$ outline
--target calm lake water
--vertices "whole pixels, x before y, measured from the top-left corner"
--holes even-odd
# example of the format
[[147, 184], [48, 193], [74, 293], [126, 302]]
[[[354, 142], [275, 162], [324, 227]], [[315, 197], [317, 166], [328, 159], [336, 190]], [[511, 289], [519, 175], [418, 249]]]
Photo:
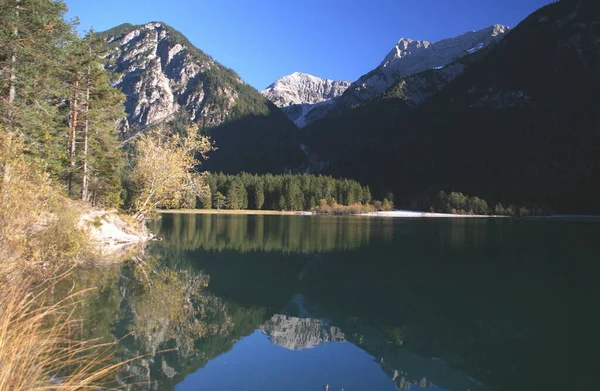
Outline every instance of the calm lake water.
[[600, 222], [592, 220], [414, 219], [345, 218], [302, 216], [166, 215], [150, 227], [164, 240], [150, 244], [144, 257], [123, 266], [83, 272], [76, 278], [79, 285], [93, 284], [101, 288], [89, 297], [84, 310], [88, 335], [122, 339], [116, 352], [119, 360], [143, 356], [125, 368], [119, 380], [133, 389], [179, 390], [286, 390], [319, 391], [327, 383], [330, 391], [392, 390], [600, 390], [600, 273]]

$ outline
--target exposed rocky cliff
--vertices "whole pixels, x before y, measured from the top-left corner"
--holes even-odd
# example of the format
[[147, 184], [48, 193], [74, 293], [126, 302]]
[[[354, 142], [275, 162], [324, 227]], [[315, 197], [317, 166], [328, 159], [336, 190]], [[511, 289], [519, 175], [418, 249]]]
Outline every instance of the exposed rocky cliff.
[[281, 111], [250, 86], [244, 83], [234, 71], [223, 66], [189, 42], [181, 33], [161, 22], [153, 22], [141, 25], [124, 24], [99, 34], [107, 41], [109, 68], [116, 74], [114, 84], [125, 93], [127, 119], [123, 127], [125, 132], [131, 134], [151, 126], [173, 120], [180, 124], [188, 122], [198, 124], [199, 128], [209, 133], [217, 145], [218, 151], [211, 154], [207, 166], [212, 169], [233, 172], [245, 170], [261, 172], [293, 169], [302, 164], [302, 153], [293, 138], [294, 126]]
[[[156, 21], [139, 26], [122, 25], [103, 33], [111, 49], [107, 57], [112, 63], [111, 69], [118, 75], [115, 83], [127, 96], [126, 106], [128, 117], [128, 125], [136, 125], [145, 127], [173, 119], [176, 114], [187, 111], [190, 120], [200, 123], [205, 126], [220, 125], [230, 113], [240, 95], [236, 87], [244, 84], [239, 77], [216, 62], [210, 57], [189, 44], [185, 38], [167, 25]], [[228, 78], [218, 85], [214, 85], [215, 79], [219, 72]]]
[[342, 94], [351, 84], [349, 81], [337, 81], [326, 79], [303, 73], [297, 72], [279, 79], [262, 91], [262, 94], [277, 106], [281, 108], [296, 125], [301, 127], [304, 126], [304, 115], [310, 111], [316, 105], [328, 101]]

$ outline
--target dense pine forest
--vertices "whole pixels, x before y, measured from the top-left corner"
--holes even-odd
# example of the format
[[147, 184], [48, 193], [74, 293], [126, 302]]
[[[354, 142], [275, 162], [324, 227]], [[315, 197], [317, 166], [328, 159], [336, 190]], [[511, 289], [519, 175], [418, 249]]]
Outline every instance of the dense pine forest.
[[[123, 103], [124, 95], [111, 85], [111, 75], [104, 70], [104, 44], [91, 30], [83, 37], [77, 37], [75, 22], [65, 20], [66, 5], [62, 2], [35, 0], [25, 0], [5, 3], [0, 8], [0, 17], [3, 22], [0, 28], [0, 124], [3, 134], [18, 137], [22, 147], [22, 152], [54, 180], [63, 184], [68, 195], [96, 204], [115, 206], [120, 203], [121, 187], [121, 176], [123, 161], [116, 136], [117, 122], [124, 117]], [[8, 140], [4, 140], [4, 148], [9, 149]], [[4, 180], [8, 181], [8, 172], [4, 170]]]
[[207, 209], [222, 209], [285, 210], [295, 211], [308, 210], [318, 206], [320, 201], [324, 200], [329, 204], [353, 205], [358, 203], [367, 204], [371, 202], [371, 193], [369, 188], [349, 179], [337, 179], [327, 176], [304, 174], [258, 175], [243, 173], [236, 175], [229, 175], [221, 173], [214, 174], [208, 173], [204, 176], [209, 189], [205, 197], [199, 200], [195, 207]]

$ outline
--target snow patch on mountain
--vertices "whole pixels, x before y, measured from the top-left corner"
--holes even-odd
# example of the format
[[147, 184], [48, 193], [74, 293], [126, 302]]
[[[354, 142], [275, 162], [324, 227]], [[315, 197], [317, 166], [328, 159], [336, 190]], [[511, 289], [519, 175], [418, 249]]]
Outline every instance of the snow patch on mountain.
[[478, 45], [472, 48], [467, 50], [467, 53], [471, 54], [476, 52], [480, 50], [485, 46], [484, 43], [479, 43]]

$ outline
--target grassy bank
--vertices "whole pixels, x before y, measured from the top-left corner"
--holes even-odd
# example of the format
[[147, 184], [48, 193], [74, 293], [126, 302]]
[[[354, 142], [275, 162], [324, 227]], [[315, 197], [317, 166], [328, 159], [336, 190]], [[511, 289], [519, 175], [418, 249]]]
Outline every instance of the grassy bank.
[[[74, 330], [80, 330], [81, 326], [75, 311], [87, 291], [74, 289], [61, 297], [54, 297], [50, 294], [61, 280], [75, 267], [99, 256], [96, 245], [81, 225], [83, 202], [67, 198], [49, 175], [40, 168], [43, 164], [25, 154], [22, 139], [0, 129], [0, 364], [0, 390], [59, 390], [106, 389], [110, 384], [106, 381], [121, 367], [110, 363], [109, 345], [81, 338]], [[92, 221], [89, 228], [95, 228]]]

